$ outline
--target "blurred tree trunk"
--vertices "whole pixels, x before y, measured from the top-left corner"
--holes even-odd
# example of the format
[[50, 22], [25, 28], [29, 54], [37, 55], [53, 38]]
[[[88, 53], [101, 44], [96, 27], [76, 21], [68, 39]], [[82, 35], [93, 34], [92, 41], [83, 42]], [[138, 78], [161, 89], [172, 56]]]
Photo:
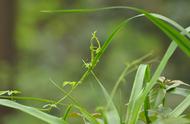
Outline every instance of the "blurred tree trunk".
[[[16, 10], [16, 0], [0, 0], [0, 66], [1, 72], [0, 74], [2, 75], [6, 75], [6, 81], [1, 75], [0, 80], [1, 82], [0, 86], [0, 90], [11, 89], [15, 88], [14, 87], [16, 66], [16, 47], [15, 40], [14, 36], [16, 19], [15, 20]], [[0, 107], [0, 124], [3, 124], [2, 120], [2, 116], [6, 116], [5, 115], [10, 113], [11, 111], [8, 109], [7, 109]], [[6, 84], [4, 87], [2, 83], [4, 83]]]
[[[0, 57], [1, 65], [0, 66], [4, 66], [6, 65], [10, 67], [7, 68], [11, 71], [8, 71], [10, 76], [9, 77], [9, 81], [7, 81], [7, 82], [11, 81], [12, 83], [10, 84], [6, 84], [9, 86], [6, 88], [12, 88], [13, 86], [14, 78], [14, 74], [10, 74], [13, 72], [14, 72], [16, 64], [16, 47], [14, 35], [15, 30], [15, 26], [16, 4], [16, 0], [0, 0]], [[5, 63], [5, 65], [3, 65], [1, 64], [3, 63]]]

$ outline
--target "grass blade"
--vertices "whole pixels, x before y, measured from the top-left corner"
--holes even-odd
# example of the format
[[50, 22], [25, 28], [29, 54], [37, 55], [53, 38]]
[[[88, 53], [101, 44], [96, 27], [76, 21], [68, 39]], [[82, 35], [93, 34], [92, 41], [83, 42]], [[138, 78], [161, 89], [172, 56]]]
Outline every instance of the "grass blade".
[[177, 44], [174, 42], [172, 42], [169, 47], [163, 58], [155, 72], [149, 83], [148, 82], [145, 88], [141, 93], [134, 104], [134, 107], [132, 116], [133, 116], [131, 120], [129, 121], [132, 123], [126, 123], [129, 124], [136, 124], [136, 121], [138, 117], [142, 107], [146, 98], [148, 94], [152, 88], [156, 83], [157, 80], [160, 76], [167, 63], [169, 59], [176, 49], [177, 48]]
[[7, 107], [16, 109], [22, 111], [31, 115], [45, 122], [52, 124], [68, 124], [65, 121], [60, 118], [53, 116], [38, 110], [38, 109], [31, 107], [20, 104], [13, 101], [4, 99], [0, 99], [0, 105], [5, 106]]
[[172, 117], [177, 117], [181, 115], [190, 105], [190, 95], [189, 95], [175, 108], [169, 115]]
[[[155, 15], [140, 9], [134, 7], [122, 6], [114, 6], [112, 7], [97, 8], [93, 9], [78, 9], [62, 10], [46, 10], [41, 12], [45, 12], [52, 13], [58, 12], [69, 13], [74, 13], [89, 12], [93, 12], [106, 10], [119, 9], [126, 9], [138, 12], [139, 13], [144, 14], [144, 16], [152, 22], [158, 27], [170, 38], [177, 43], [181, 50], [189, 56], [190, 56], [190, 41], [184, 36], [179, 33], [175, 28], [170, 25], [168, 25], [172, 23], [170, 22], [172, 21], [168, 22], [169, 24], [166, 23], [162, 21], [163, 20], [165, 21], [166, 18], [163, 18], [163, 16], [153, 16]], [[188, 33], [185, 30], [183, 31], [186, 33]]]
[[[145, 90], [144, 89], [144, 94], [146, 94], [146, 96], [151, 89], [156, 83], [157, 80], [161, 74], [165, 67], [169, 59], [176, 49], [177, 48], [177, 44], [174, 42], [173, 41], [170, 45], [163, 58], [155, 72], [149, 83], [149, 86], [148, 84]], [[188, 31], [190, 31], [190, 27], [189, 27], [185, 29], [187, 30], [186, 31], [190, 32]]]
[[161, 20], [158, 19], [151, 15], [147, 13], [146, 17], [148, 18], [156, 25], [169, 37], [174, 41], [176, 42], [183, 52], [187, 54], [189, 57], [190, 55], [190, 43], [189, 39], [188, 39], [183, 35], [179, 32], [173, 27], [166, 23]]
[[[97, 77], [94, 72], [91, 72], [95, 79], [97, 81], [101, 88], [104, 94], [104, 96], [106, 100], [108, 105], [107, 108], [110, 108], [112, 111], [111, 110], [109, 114], [109, 112], [105, 115], [109, 116], [106, 118], [109, 118], [108, 121], [109, 124], [120, 124], [120, 120], [121, 122], [119, 114], [116, 107], [115, 106], [109, 94], [100, 81]], [[110, 114], [112, 117], [110, 118]], [[113, 114], [115, 116], [112, 116]], [[109, 120], [111, 119], [111, 121]]]
[[[105, 10], [116, 9], [127, 9], [135, 11], [139, 13], [141, 13], [141, 15], [137, 17], [144, 16], [152, 22], [166, 34], [172, 41], [172, 42], [169, 47], [160, 64], [159, 65], [150, 81], [141, 94], [139, 95], [134, 104], [134, 111], [129, 124], [135, 124], [142, 106], [147, 95], [152, 88], [156, 83], [157, 80], [161, 74], [165, 67], [168, 62], [169, 59], [172, 55], [178, 46], [179, 46], [181, 50], [189, 56], [190, 56], [190, 40], [185, 37], [186, 35], [189, 39], [190, 37], [190, 36], [184, 28], [175, 22], [163, 16], [156, 14], [152, 14], [145, 11], [144, 10], [131, 7], [123, 6], [117, 6], [113, 7], [109, 7], [94, 9], [88, 9], [64, 10], [48, 11], [45, 12], [92, 12]], [[104, 44], [99, 54], [95, 57], [95, 61], [92, 62], [92, 67], [86, 72], [85, 73], [83, 77], [82, 75], [82, 82], [84, 79], [91, 71], [96, 65], [102, 55], [103, 54], [113, 38], [114, 35], [128, 22], [134, 18], [132, 18], [129, 20], [127, 20], [121, 23], [113, 32], [108, 39]]]
[[66, 120], [69, 114], [69, 113], [71, 110], [73, 106], [72, 104], [68, 106], [65, 111], [63, 118], [63, 120]]
[[151, 53], [149, 53], [132, 62], [128, 64], [126, 64], [126, 66], [124, 70], [122, 72], [115, 84], [111, 92], [111, 98], [112, 100], [120, 84], [126, 75], [129, 74], [130, 70], [128, 69], [133, 68], [131, 70], [135, 69], [134, 68], [133, 66], [137, 66], [142, 62], [148, 58], [153, 54]]
[[137, 120], [133, 120], [132, 121], [133, 116], [134, 108], [136, 106], [134, 106], [136, 102], [138, 96], [142, 90], [143, 86], [144, 78], [145, 78], [146, 70], [148, 66], [144, 64], [141, 64], [138, 69], [136, 74], [135, 79], [132, 90], [129, 101], [127, 111], [127, 116], [125, 122], [129, 124], [133, 123], [131, 122], [134, 121], [135, 121], [135, 124]]
[[[165, 67], [168, 62], [168, 61], [176, 49], [177, 48], [177, 44], [174, 42], [172, 42], [166, 52], [160, 63], [151, 79], [149, 83], [148, 81], [148, 85], [145, 88], [143, 92], [142, 92], [134, 106], [135, 110], [133, 111], [133, 115], [134, 119], [132, 123], [127, 123], [130, 124], [135, 124], [135, 120], [136, 120], [135, 118], [139, 116], [139, 112], [140, 112], [143, 105], [144, 101], [146, 98], [146, 97], [154, 85], [156, 84], [157, 80], [160, 76]], [[189, 26], [186, 30], [189, 32], [190, 31], [190, 27]]]
[[[97, 55], [95, 56], [94, 61], [92, 61], [91, 65], [88, 69], [82, 76], [78, 82], [78, 84], [72, 89], [74, 90], [78, 85], [79, 84], [81, 84], [84, 80], [95, 67], [101, 57], [111, 42], [113, 38], [116, 34], [121, 28], [122, 27], [131, 20], [136, 18], [139, 17], [144, 16], [146, 17], [156, 25], [170, 38], [175, 41], [186, 54], [190, 55], [190, 41], [184, 36], [179, 33], [175, 28], [179, 30], [185, 35], [190, 38], [190, 36], [185, 30], [185, 29], [174, 21], [170, 19], [160, 15], [156, 14], [152, 14], [147, 12], [143, 10], [132, 7], [122, 6], [116, 6], [112, 7], [109, 7], [93, 9], [82, 9], [64, 10], [56, 10], [50, 11], [52, 10], [42, 11], [45, 12], [52, 13], [56, 12], [73, 13], [80, 12], [78, 13], [85, 12], [92, 12], [105, 10], [118, 9], [127, 9], [135, 11], [141, 14], [128, 19], [124, 21], [116, 27], [109, 37], [108, 38], [104, 43], [101, 49]], [[72, 91], [68, 92], [64, 98], [64, 99], [72, 93]], [[167, 24], [168, 23], [170, 24]], [[172, 32], [173, 31], [175, 32]]]

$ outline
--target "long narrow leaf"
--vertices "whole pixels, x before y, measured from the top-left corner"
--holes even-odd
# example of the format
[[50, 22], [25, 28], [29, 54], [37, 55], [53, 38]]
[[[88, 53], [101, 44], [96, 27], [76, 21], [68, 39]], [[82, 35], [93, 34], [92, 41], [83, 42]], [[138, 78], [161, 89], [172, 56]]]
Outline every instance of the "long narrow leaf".
[[50, 115], [39, 110], [35, 108], [23, 105], [10, 100], [2, 99], [0, 99], [0, 105], [16, 109], [22, 111], [31, 115], [35, 117], [40, 119], [41, 120], [51, 124], [68, 124], [65, 121], [60, 118]]
[[133, 112], [132, 116], [132, 120], [131, 118], [130, 123], [126, 123], [129, 124], [136, 124], [137, 119], [139, 116], [139, 114], [146, 98], [151, 89], [156, 83], [157, 80], [161, 74], [167, 63], [169, 59], [176, 49], [177, 48], [177, 44], [174, 42], [172, 42], [169, 47], [163, 58], [158, 67], [156, 70], [156, 71], [150, 81], [145, 88], [141, 94], [137, 99], [135, 103]]
[[[127, 123], [130, 124], [135, 124], [136, 120], [136, 119], [139, 115], [139, 111], [140, 112], [143, 105], [143, 103], [146, 97], [154, 85], [156, 84], [157, 80], [160, 76], [165, 67], [168, 62], [168, 61], [176, 49], [177, 48], [177, 44], [174, 42], [172, 42], [169, 47], [161, 61], [154, 74], [147, 86], [145, 88], [141, 95], [139, 97], [135, 105], [134, 105], [135, 110], [133, 111], [133, 115], [132, 115], [134, 119], [131, 120], [131, 123]], [[189, 27], [185, 30], [189, 32], [190, 31], [190, 27]]]
[[[107, 114], [109, 114], [108, 121], [110, 124], [120, 124], [120, 120], [121, 122], [119, 115], [119, 114], [112, 100], [110, 95], [109, 94], [100, 81], [97, 77], [94, 72], [91, 72], [94, 77], [100, 86], [104, 94], [104, 96], [107, 102], [108, 106], [107, 107], [111, 109], [110, 113]], [[111, 114], [112, 115], [114, 115], [110, 118], [109, 118]], [[110, 120], [111, 118], [111, 122]]]
[[190, 105], [190, 95], [188, 96], [175, 108], [169, 115], [172, 117], [179, 117]]
[[69, 113], [71, 110], [73, 106], [72, 104], [68, 106], [65, 111], [64, 115], [62, 119], [65, 120], [66, 120], [69, 115]]
[[[136, 7], [120, 6], [114, 6], [112, 7], [97, 8], [93, 9], [78, 9], [62, 10], [46, 10], [41, 12], [47, 12], [51, 13], [58, 12], [70, 13], [83, 12], [93, 12], [105, 10], [118, 9], [126, 9], [135, 11], [142, 14], [146, 17], [162, 30], [167, 36], [176, 42], [183, 52], [190, 56], [190, 41], [185, 37], [178, 32], [175, 28], [168, 24], [162, 21], [167, 18], [162, 18], [162, 16], [154, 16], [154, 14], [149, 13], [141, 9], [135, 8]], [[159, 17], [160, 19], [158, 19]], [[160, 20], [161, 18], [162, 20]]]
[[[157, 79], [158, 79], [165, 67], [169, 59], [176, 49], [177, 48], [177, 44], [173, 42], [170, 44], [170, 45], [163, 58], [155, 72], [149, 83], [149, 86], [148, 84], [144, 92], [144, 96], [146, 93], [146, 96], [151, 89], [156, 83]], [[188, 31], [190, 31], [190, 27], [189, 27], [185, 29], [187, 30], [186, 31], [190, 32]]]
[[[143, 10], [131, 7], [121, 6], [118, 6], [114, 7], [110, 7], [94, 9], [89, 9], [71, 10], [67, 10], [49, 11], [50, 12], [91, 12], [104, 10], [115, 9], [127, 9], [135, 11], [142, 14], [146, 17], [164, 32], [169, 38], [173, 40], [173, 41], [167, 51], [157, 69], [150, 81], [148, 85], [146, 86], [144, 90], [135, 103], [135, 105], [132, 119], [130, 124], [135, 124], [136, 120], [136, 119], [138, 116], [144, 101], [147, 95], [151, 89], [156, 83], [156, 81], [161, 74], [163, 70], [168, 62], [169, 59], [174, 52], [178, 45], [183, 52], [190, 56], [190, 41], [183, 35], [185, 35], [189, 38], [190, 38], [189, 35], [185, 29], [181, 26], [175, 22], [165, 17], [149, 13]], [[129, 22], [128, 21], [124, 21], [122, 24], [117, 27], [104, 44], [102, 48], [103, 48], [100, 52], [95, 58], [95, 61], [91, 64], [93, 65], [92, 69], [93, 69], [106, 49], [110, 43], [113, 37], [125, 23]], [[89, 73], [90, 73], [90, 71], [86, 72]]]
[[[158, 14], [149, 13], [143, 10], [132, 7], [122, 6], [117, 6], [113, 7], [109, 7], [93, 9], [81, 9], [63, 10], [56, 10], [50, 11], [52, 10], [42, 11], [45, 12], [53, 13], [56, 12], [73, 13], [80, 12], [78, 13], [85, 12], [92, 12], [105, 10], [116, 9], [127, 9], [135, 11], [141, 14], [128, 19], [124, 21], [116, 27], [109, 37], [108, 38], [104, 43], [101, 49], [97, 55], [95, 57], [93, 62], [91, 63], [92, 65], [82, 76], [79, 81], [78, 84], [82, 83], [84, 80], [95, 67], [101, 57], [111, 42], [113, 38], [116, 34], [121, 28], [122, 27], [131, 20], [136, 18], [139, 17], [144, 16], [146, 17], [155, 24], [162, 30], [164, 31], [166, 35], [167, 35], [178, 44], [183, 51], [187, 54], [190, 55], [190, 48], [189, 41], [186, 37], [182, 36], [179, 32], [175, 31], [175, 33], [172, 33], [172, 31], [176, 29], [172, 28], [174, 27], [185, 35], [189, 38], [190, 38], [190, 36], [184, 28], [174, 21], [168, 18]], [[73, 92], [69, 92], [66, 97], [71, 93]], [[78, 85], [77, 85], [73, 88], [75, 89]], [[160, 21], [163, 20], [164, 22]], [[168, 22], [170, 24], [167, 24]], [[176, 39], [178, 41], [175, 41]], [[166, 21], [167, 23], [165, 23]]]
[[135, 79], [132, 90], [129, 101], [127, 111], [127, 117], [125, 122], [129, 124], [131, 124], [131, 122], [133, 117], [132, 115], [134, 114], [132, 114], [134, 111], [134, 106], [136, 102], [138, 96], [142, 90], [143, 86], [144, 78], [145, 78], [146, 70], [148, 66], [144, 64], [141, 64], [138, 69], [136, 74]]

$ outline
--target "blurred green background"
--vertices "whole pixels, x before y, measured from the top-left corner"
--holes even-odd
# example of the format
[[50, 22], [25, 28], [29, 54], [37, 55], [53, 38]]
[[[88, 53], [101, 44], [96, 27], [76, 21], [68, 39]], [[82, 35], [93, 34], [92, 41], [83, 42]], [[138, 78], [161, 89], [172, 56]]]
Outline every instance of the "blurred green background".
[[[52, 79], [61, 86], [64, 81], [77, 81], [85, 70], [83, 64], [82, 59], [89, 60], [89, 49], [91, 33], [97, 30], [97, 35], [102, 44], [113, 30], [115, 26], [123, 20], [137, 14], [127, 10], [113, 10], [101, 12], [81, 14], [72, 14], [56, 13], [52, 14], [39, 12], [43, 10], [69, 9], [74, 8], [91, 8], [121, 5], [132, 6], [161, 14], [175, 20], [184, 27], [190, 26], [190, 16], [189, 12], [190, 0], [145, 0], [88, 0], [0, 0], [0, 86], [1, 90], [16, 89], [22, 92], [22, 96], [30, 96], [58, 100], [63, 94], [49, 81]], [[105, 87], [110, 91], [118, 77], [124, 68], [124, 63], [132, 61], [152, 51], [155, 57], [161, 58], [170, 43], [169, 39], [157, 28], [150, 22], [144, 18], [140, 18], [132, 22], [118, 33], [109, 47], [95, 70], [98, 76], [102, 81]], [[97, 106], [104, 105], [103, 96], [100, 89], [92, 77], [90, 76], [85, 82], [74, 91], [72, 95], [92, 113]], [[178, 49], [165, 70], [164, 75], [169, 78], [182, 80], [186, 82], [190, 81], [190, 59]], [[18, 124], [22, 123], [33, 124], [42, 124], [44, 123], [28, 115], [0, 107], [0, 124]], [[130, 88], [135, 72], [126, 77], [127, 82], [121, 84], [118, 94], [121, 98], [116, 99], [116, 102], [126, 103], [130, 92]], [[43, 104], [35, 103], [36, 107], [42, 107]], [[29, 101], [24, 103], [30, 105], [35, 104]], [[63, 112], [57, 112], [59, 117]], [[158, 62], [153, 64], [158, 65]], [[179, 99], [174, 101], [179, 101]]]

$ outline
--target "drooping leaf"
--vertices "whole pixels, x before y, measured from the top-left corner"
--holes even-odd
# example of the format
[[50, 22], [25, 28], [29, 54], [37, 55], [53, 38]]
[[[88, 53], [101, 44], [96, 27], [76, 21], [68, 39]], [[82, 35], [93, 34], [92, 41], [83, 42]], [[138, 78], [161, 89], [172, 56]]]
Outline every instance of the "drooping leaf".
[[31, 115], [45, 122], [52, 124], [67, 124], [67, 122], [66, 122], [60, 118], [50, 115], [39, 110], [35, 108], [23, 105], [10, 100], [2, 99], [0, 99], [0, 105], [15, 109], [22, 111]]
[[[183, 52], [190, 56], [190, 41], [184, 36], [179, 33], [175, 28], [168, 24], [164, 22], [167, 19], [167, 20], [169, 19], [157, 14], [152, 14], [144, 10], [133, 7], [123, 6], [114, 6], [112, 7], [97, 8], [93, 9], [79, 9], [61, 10], [45, 10], [41, 12], [45, 12], [52, 13], [58, 12], [67, 13], [73, 13], [90, 12], [103, 11], [107, 10], [116, 9], [126, 9], [130, 10], [135, 11], [142, 14], [148, 19], [161, 29], [165, 34], [175, 42], [176, 42]], [[183, 33], [187, 33], [185, 30]], [[167, 21], [170, 23], [172, 21]], [[162, 21], [163, 19], [164, 21]]]

